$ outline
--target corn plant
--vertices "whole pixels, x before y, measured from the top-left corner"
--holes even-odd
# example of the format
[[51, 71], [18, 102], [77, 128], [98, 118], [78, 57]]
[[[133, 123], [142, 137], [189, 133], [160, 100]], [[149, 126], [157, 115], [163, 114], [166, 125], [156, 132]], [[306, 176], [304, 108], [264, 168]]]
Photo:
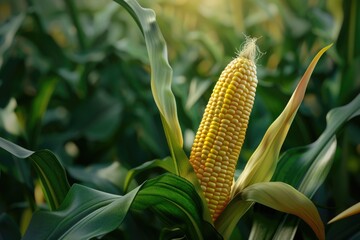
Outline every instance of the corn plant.
[[[299, 218], [312, 228], [311, 238], [325, 239], [325, 227], [316, 207], [311, 199], [324, 181], [332, 165], [336, 147], [336, 134], [346, 122], [360, 114], [360, 94], [345, 106], [331, 110], [327, 116], [327, 127], [319, 138], [312, 144], [280, 155], [281, 148], [302, 101], [312, 73], [321, 56], [332, 46], [323, 47], [314, 58], [302, 77], [283, 111], [269, 127], [257, 148], [249, 159], [236, 180], [235, 176], [236, 166], [249, 121], [255, 121], [250, 116], [256, 90], [257, 79], [255, 62], [257, 47], [254, 39], [248, 39], [236, 58], [227, 66], [221, 75], [210, 99], [195, 139], [189, 159], [183, 148], [183, 137], [178, 117], [176, 101], [171, 88], [172, 82], [172, 69], [168, 62], [166, 43], [157, 24], [155, 14], [151, 9], [143, 8], [134, 0], [115, 0], [127, 10], [136, 22], [144, 37], [151, 70], [151, 88], [154, 100], [158, 108], [170, 153], [169, 157], [147, 162], [128, 171], [124, 185], [124, 195], [112, 194], [76, 183], [71, 185], [64, 167], [54, 153], [48, 150], [30, 151], [0, 137], [0, 147], [18, 158], [28, 160], [35, 170], [46, 202], [45, 209], [35, 209], [22, 239], [88, 239], [98, 237], [111, 238], [111, 233], [135, 219], [149, 222], [144, 213], [152, 217], [151, 221], [162, 221], [154, 239], [230, 239], [239, 221], [252, 206], [257, 203], [287, 214], [264, 220], [255, 216], [250, 235], [250, 239], [269, 239], [274, 238], [293, 239], [299, 226]], [[138, 184], [135, 177], [153, 168], [161, 168], [166, 172]], [[332, 220], [335, 221], [359, 212], [358, 204]]]

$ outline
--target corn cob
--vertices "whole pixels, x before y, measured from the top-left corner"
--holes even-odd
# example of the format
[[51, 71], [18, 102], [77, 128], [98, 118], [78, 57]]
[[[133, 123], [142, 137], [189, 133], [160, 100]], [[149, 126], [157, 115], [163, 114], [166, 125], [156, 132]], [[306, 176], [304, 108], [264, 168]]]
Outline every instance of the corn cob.
[[193, 144], [190, 156], [190, 161], [199, 180], [211, 214], [214, 222], [226, 206], [229, 200], [236, 165], [245, 136], [251, 110], [253, 105], [257, 83], [255, 59], [256, 51], [255, 39], [249, 39], [242, 50], [238, 55], [236, 59], [232, 60], [222, 72], [219, 79], [214, 88], [213, 92], [207, 105]]

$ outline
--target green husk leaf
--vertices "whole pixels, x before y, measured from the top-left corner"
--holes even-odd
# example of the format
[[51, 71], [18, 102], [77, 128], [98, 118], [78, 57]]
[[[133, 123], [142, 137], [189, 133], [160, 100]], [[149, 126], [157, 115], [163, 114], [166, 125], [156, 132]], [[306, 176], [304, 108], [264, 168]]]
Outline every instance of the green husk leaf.
[[278, 118], [273, 122], [266, 132], [261, 142], [247, 163], [242, 173], [236, 181], [233, 193], [235, 195], [240, 192], [249, 185], [259, 182], [264, 182], [269, 181], [272, 177], [276, 167], [281, 147], [285, 139], [292, 122], [304, 97], [306, 88], [312, 73], [318, 61], [324, 52], [328, 50], [331, 46], [330, 44], [319, 51], [310, 64], [303, 76], [285, 108]]
[[224, 238], [225, 239], [229, 239], [233, 232], [233, 231], [237, 224], [239, 219], [254, 205], [254, 202], [252, 202], [246, 201], [242, 199], [240, 194], [238, 194], [230, 201], [223, 212], [218, 218], [215, 222], [215, 226], [217, 230]]

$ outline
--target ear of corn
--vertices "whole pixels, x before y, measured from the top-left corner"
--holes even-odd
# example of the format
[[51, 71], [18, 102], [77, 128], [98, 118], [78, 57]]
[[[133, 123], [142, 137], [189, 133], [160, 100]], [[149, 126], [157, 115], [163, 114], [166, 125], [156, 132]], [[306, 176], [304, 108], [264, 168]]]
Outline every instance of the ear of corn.
[[244, 48], [239, 54], [237, 58], [230, 62], [220, 75], [206, 108], [191, 150], [190, 161], [199, 180], [211, 214], [214, 222], [226, 206], [229, 200], [236, 165], [245, 136], [251, 110], [253, 105], [257, 83], [255, 60], [256, 48], [255, 39], [249, 39]]

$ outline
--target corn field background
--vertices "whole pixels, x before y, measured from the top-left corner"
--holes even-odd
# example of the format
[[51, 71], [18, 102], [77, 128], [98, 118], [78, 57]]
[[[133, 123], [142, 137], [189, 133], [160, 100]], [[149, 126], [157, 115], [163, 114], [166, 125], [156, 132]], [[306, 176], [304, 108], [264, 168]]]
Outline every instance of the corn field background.
[[[149, 161], [169, 158], [170, 152], [160, 116], [151, 91], [150, 75], [151, 69], [143, 35], [136, 22], [123, 6], [108, 0], [49, 1], [31, 0], [0, 1], [0, 137], [32, 151], [48, 149], [55, 154], [64, 168], [70, 185], [76, 184], [116, 195], [127, 194], [126, 183], [129, 171]], [[188, 156], [206, 104], [221, 71], [236, 55], [247, 35], [258, 38], [257, 43], [261, 53], [257, 61], [258, 85], [254, 106], [238, 164], [238, 176], [270, 125], [281, 112], [314, 55], [324, 46], [333, 43], [332, 47], [316, 66], [303, 101], [280, 152], [300, 153], [305, 146], [315, 142], [326, 128], [328, 111], [349, 104], [360, 92], [360, 3], [356, 0], [261, 1], [237, 0], [222, 1], [184, 0], [140, 0], [140, 4], [155, 11], [158, 23], [167, 45], [169, 63], [173, 70], [172, 90], [176, 99], [178, 115], [184, 141], [184, 150]], [[331, 224], [325, 224], [340, 212], [360, 201], [360, 119], [356, 115], [337, 132], [337, 146], [330, 171], [312, 199], [325, 225], [326, 239], [360, 239], [360, 214]], [[38, 175], [28, 162], [0, 149], [0, 239], [20, 239], [28, 227], [34, 210], [47, 208]], [[126, 221], [114, 230], [105, 233], [103, 239], [167, 239], [167, 230], [153, 212], [143, 211], [142, 206], [136, 205], [137, 209], [126, 216]], [[255, 219], [272, 218], [278, 212], [256, 203], [237, 224], [231, 239], [248, 239]], [[164, 174], [166, 167], [157, 167], [137, 173], [130, 189], [145, 181]], [[294, 239], [313, 239], [314, 235], [303, 221]], [[277, 173], [278, 178], [286, 182], [290, 180]]]

